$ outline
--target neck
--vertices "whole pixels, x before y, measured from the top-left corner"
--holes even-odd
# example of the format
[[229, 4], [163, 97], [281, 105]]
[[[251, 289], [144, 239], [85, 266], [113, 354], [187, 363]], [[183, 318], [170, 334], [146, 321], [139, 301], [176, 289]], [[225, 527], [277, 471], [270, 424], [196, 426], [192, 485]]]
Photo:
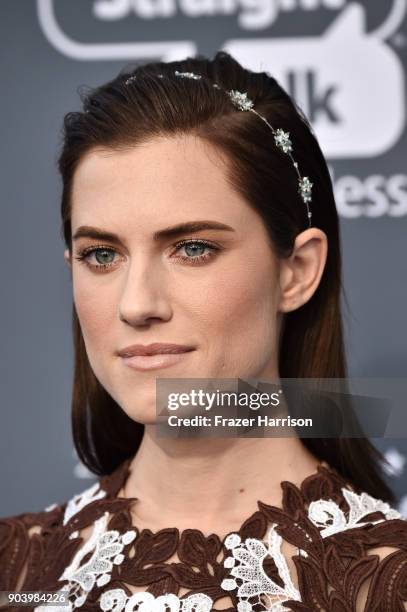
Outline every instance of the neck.
[[319, 462], [303, 445], [297, 437], [275, 438], [183, 438], [179, 439], [156, 437], [154, 425], [145, 425], [145, 432], [140, 446], [130, 465], [130, 475], [121, 494], [126, 497], [135, 497], [139, 499], [133, 510], [134, 517], [142, 525], [154, 530], [166, 527], [217, 529], [226, 522], [232, 528], [239, 528], [243, 521], [256, 511], [258, 500], [281, 507], [281, 481], [287, 480], [299, 485], [306, 476], [315, 473]]

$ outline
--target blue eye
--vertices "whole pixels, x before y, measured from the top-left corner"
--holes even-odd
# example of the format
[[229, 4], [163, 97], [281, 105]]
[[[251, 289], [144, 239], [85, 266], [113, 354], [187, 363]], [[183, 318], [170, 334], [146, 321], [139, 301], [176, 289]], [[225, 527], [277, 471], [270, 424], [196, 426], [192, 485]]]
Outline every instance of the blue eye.
[[[176, 245], [177, 247], [177, 251], [182, 248], [183, 248], [187, 255], [178, 257], [182, 260], [192, 264], [201, 262], [211, 258], [214, 254], [220, 248], [206, 241], [202, 240], [189, 240], [187, 241], [182, 241]], [[210, 249], [206, 254], [203, 254], [204, 251]]]
[[[108, 258], [116, 254], [115, 250], [107, 247], [89, 247], [84, 249], [79, 252], [78, 256], [75, 257], [78, 261], [83, 262], [91, 268], [98, 269], [104, 269], [112, 267], [115, 262]], [[96, 265], [90, 262], [90, 257], [95, 254], [95, 258], [98, 263]], [[107, 256], [107, 262], [106, 259], [106, 254]]]
[[112, 263], [112, 261], [104, 261], [104, 258], [107, 253], [108, 258], [113, 254], [114, 256], [114, 252], [109, 249], [96, 249], [95, 252], [95, 258], [98, 263], [102, 265], [104, 265]]
[[[207, 247], [204, 245], [191, 243], [189, 244], [184, 245], [185, 251], [188, 255], [197, 256], [195, 255], [200, 255], [204, 252]], [[198, 251], [198, 252], [195, 251], [199, 250]]]

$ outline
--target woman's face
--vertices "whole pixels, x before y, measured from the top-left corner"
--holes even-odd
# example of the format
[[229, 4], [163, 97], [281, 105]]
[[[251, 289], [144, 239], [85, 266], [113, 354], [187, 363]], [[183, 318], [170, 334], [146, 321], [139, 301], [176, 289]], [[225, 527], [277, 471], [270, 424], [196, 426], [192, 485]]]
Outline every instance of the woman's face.
[[[100, 383], [131, 418], [145, 424], [155, 422], [155, 378], [270, 378], [278, 376], [276, 352], [280, 318], [279, 262], [270, 248], [265, 227], [260, 217], [226, 181], [225, 170], [215, 149], [198, 138], [185, 136], [181, 138], [161, 138], [125, 151], [93, 150], [82, 159], [75, 173], [72, 196], [72, 275], [74, 299], [90, 364]], [[160, 368], [140, 371], [129, 367], [117, 351], [133, 344], [147, 345], [156, 342], [186, 345], [195, 349], [183, 354], [177, 363]], [[228, 229], [185, 230], [175, 235], [159, 233], [187, 222], [205, 222], [225, 225]], [[97, 238], [87, 235], [90, 228], [116, 235], [114, 240]], [[82, 251], [87, 259], [77, 260]]]

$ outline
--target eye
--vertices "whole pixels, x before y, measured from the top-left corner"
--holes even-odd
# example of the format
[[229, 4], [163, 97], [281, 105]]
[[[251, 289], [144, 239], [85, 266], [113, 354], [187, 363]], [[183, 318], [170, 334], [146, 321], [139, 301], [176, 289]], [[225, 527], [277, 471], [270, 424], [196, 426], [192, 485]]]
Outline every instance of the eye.
[[[86, 264], [89, 267], [93, 269], [102, 269], [104, 270], [110, 268], [116, 264], [113, 260], [115, 253], [117, 252], [113, 249], [108, 247], [99, 246], [101, 247], [88, 247], [81, 250], [75, 258], [79, 261]], [[93, 254], [96, 260], [97, 264], [91, 263], [90, 259]]]
[[183, 240], [175, 245], [176, 247], [176, 252], [183, 248], [186, 255], [177, 256], [176, 259], [180, 259], [188, 264], [194, 264], [203, 262], [213, 257], [216, 252], [221, 248], [205, 240]]

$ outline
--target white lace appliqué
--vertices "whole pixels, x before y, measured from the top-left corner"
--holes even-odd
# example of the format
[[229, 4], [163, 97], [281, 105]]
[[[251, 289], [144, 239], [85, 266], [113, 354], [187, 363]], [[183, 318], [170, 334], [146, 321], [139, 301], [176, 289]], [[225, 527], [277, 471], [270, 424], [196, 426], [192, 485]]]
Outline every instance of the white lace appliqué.
[[[122, 552], [124, 546], [132, 542], [136, 536], [136, 532], [132, 530], [127, 531], [121, 536], [117, 530], [106, 531], [108, 513], [106, 512], [94, 522], [92, 534], [76, 553], [71, 563], [64, 571], [58, 580], [69, 580], [68, 584], [62, 587], [58, 593], [65, 593], [70, 603], [62, 607], [48, 606], [40, 606], [35, 608], [35, 612], [69, 612], [83, 605], [86, 600], [88, 594], [95, 584], [100, 587], [110, 582], [113, 565], [120, 565], [124, 559]], [[93, 551], [90, 559], [81, 566], [81, 562], [85, 556]]]
[[138, 592], [128, 597], [123, 589], [112, 589], [102, 594], [100, 601], [100, 609], [106, 612], [132, 612], [136, 610], [148, 612], [211, 612], [213, 604], [212, 598], [202, 593], [193, 594], [182, 600], [174, 594], [168, 594], [162, 595], [156, 598], [152, 594], [145, 592]]
[[[226, 547], [232, 550], [232, 556], [225, 559], [224, 563], [225, 567], [232, 568], [230, 574], [236, 578], [240, 579], [240, 584], [233, 578], [226, 578], [221, 585], [224, 590], [231, 591], [237, 589], [237, 595], [240, 599], [237, 608], [238, 612], [251, 612], [254, 608], [247, 599], [254, 596], [259, 597], [254, 609], [275, 612], [283, 612], [287, 610], [283, 605], [284, 601], [291, 600], [302, 601], [300, 594], [293, 584], [285, 559], [281, 551], [281, 537], [275, 531], [276, 524], [272, 524], [267, 534], [268, 538], [268, 548], [263, 541], [253, 538], [247, 538], [243, 544], [238, 533], [228, 535], [225, 541]], [[365, 493], [358, 494], [346, 488], [342, 488], [342, 493], [349, 506], [349, 515], [348, 520], [335, 501], [322, 499], [309, 503], [308, 517], [320, 530], [321, 537], [325, 538], [331, 534], [368, 524], [376, 524], [390, 519], [405, 518], [388, 504]], [[279, 586], [264, 573], [263, 562], [267, 554], [274, 560], [280, 577], [283, 581], [284, 587]], [[363, 517], [378, 510], [384, 514], [385, 518], [372, 521], [359, 522]], [[308, 556], [305, 550], [298, 549], [298, 555]]]
[[[358, 494], [346, 488], [342, 488], [342, 493], [348, 504], [349, 508], [349, 516], [348, 520], [343, 512], [333, 500], [321, 500], [310, 502], [308, 510], [308, 517], [319, 529], [323, 528], [320, 532], [323, 538], [342, 531], [363, 526], [369, 524], [376, 524], [388, 520], [397, 518], [406, 519], [398, 511], [390, 507], [389, 504], [373, 497], [364, 492]], [[386, 518], [373, 521], [360, 522], [363, 517], [373, 512], [381, 511]]]
[[68, 501], [64, 514], [63, 525], [66, 525], [69, 520], [77, 513], [90, 503], [94, 501], [105, 497], [107, 492], [100, 488], [100, 484], [97, 482], [90, 487], [79, 494], [76, 495]]
[[[259, 597], [254, 605], [256, 610], [265, 610], [275, 612], [282, 612], [288, 609], [281, 605], [283, 601], [290, 599], [301, 601], [300, 593], [293, 584], [285, 558], [281, 551], [282, 538], [275, 530], [276, 524], [271, 524], [266, 535], [267, 543], [255, 538], [247, 538], [243, 544], [240, 535], [236, 533], [230, 534], [225, 541], [225, 546], [232, 551], [232, 556], [225, 559], [224, 566], [231, 569], [230, 574], [241, 581], [241, 585], [233, 578], [227, 578], [223, 580], [221, 586], [224, 590], [231, 591], [237, 589], [237, 595], [240, 599], [237, 608], [238, 612], [250, 612], [254, 608], [247, 599], [255, 596]], [[263, 568], [263, 561], [269, 555], [275, 562], [280, 577], [284, 583], [284, 587], [278, 585], [266, 574]]]

